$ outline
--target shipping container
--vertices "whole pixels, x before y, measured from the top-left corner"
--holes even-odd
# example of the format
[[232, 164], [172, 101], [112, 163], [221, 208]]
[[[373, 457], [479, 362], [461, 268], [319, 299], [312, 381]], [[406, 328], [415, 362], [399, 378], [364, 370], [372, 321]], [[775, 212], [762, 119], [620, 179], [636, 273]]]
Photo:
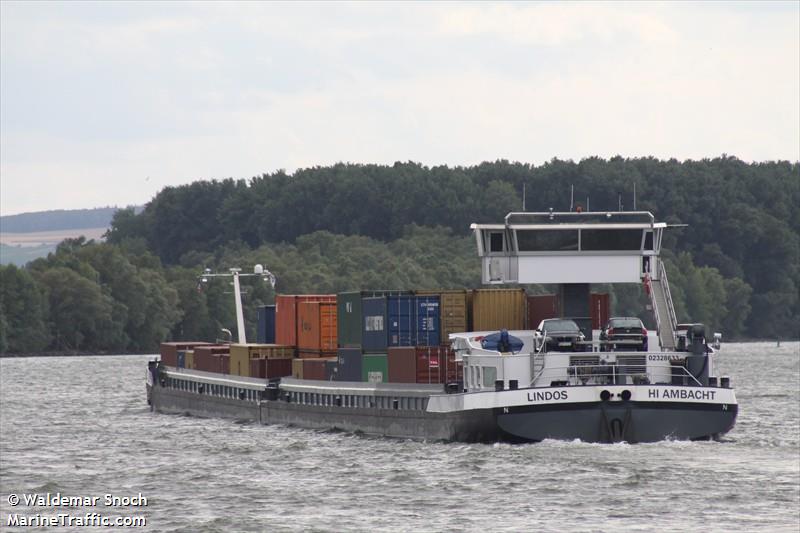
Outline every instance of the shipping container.
[[265, 379], [273, 379], [292, 375], [292, 359], [250, 359], [250, 377]]
[[302, 359], [311, 359], [323, 357], [334, 356], [337, 354], [337, 351], [324, 352], [316, 351], [298, 350], [295, 356]]
[[325, 380], [330, 381], [336, 380], [336, 376], [338, 368], [338, 357], [332, 357], [328, 358], [325, 358], [326, 363], [325, 368]]
[[362, 347], [365, 352], [385, 352], [388, 345], [387, 320], [387, 299], [384, 297], [367, 297], [362, 299], [363, 326], [362, 335]]
[[432, 383], [441, 384], [457, 382], [463, 380], [463, 368], [462, 363], [456, 361], [456, 356], [454, 351], [447, 346], [433, 346], [429, 347], [416, 347], [416, 379], [417, 383]]
[[315, 359], [305, 359], [301, 360], [303, 364], [303, 379], [310, 380], [324, 380], [329, 379], [326, 368], [331, 361], [337, 361], [337, 358], [319, 358]]
[[375, 383], [388, 382], [388, 367], [387, 354], [364, 354], [362, 357], [362, 373], [361, 380], [365, 382]]
[[275, 304], [257, 307], [257, 316], [258, 320], [257, 325], [257, 343], [270, 344], [275, 343]]
[[250, 359], [248, 365], [249, 363], [248, 377], [257, 378], [265, 378], [266, 367], [265, 366], [265, 359]]
[[439, 336], [440, 338], [438, 342], [417, 342], [422, 345], [448, 344], [450, 333], [458, 333], [470, 331], [469, 324], [469, 316], [468, 297], [471, 293], [466, 290], [446, 290], [442, 291], [416, 291], [419, 296], [439, 296], [440, 300], [440, 317]]
[[297, 306], [298, 334], [298, 342], [297, 346], [299, 351], [315, 351], [335, 354], [337, 349], [337, 308], [335, 302], [299, 302]]
[[[383, 348], [384, 353], [387, 346], [403, 346], [416, 344], [416, 318], [415, 297], [412, 295], [386, 296], [386, 328], [387, 336], [386, 343]], [[365, 347], [365, 351], [370, 351]]]
[[559, 318], [560, 314], [558, 302], [559, 300], [557, 295], [534, 295], [532, 296], [527, 296], [527, 329], [534, 330], [542, 320], [553, 318]]
[[218, 356], [222, 354], [229, 354], [229, 345], [209, 345], [207, 346], [199, 346], [194, 348], [194, 368], [198, 370], [210, 372], [222, 373], [221, 361]]
[[439, 295], [390, 295], [383, 297], [368, 297], [362, 299], [363, 324], [362, 337], [362, 347], [365, 353], [385, 353], [388, 346], [406, 346], [434, 344], [438, 345], [440, 341], [439, 327], [440, 323]]
[[337, 376], [337, 381], [361, 381], [362, 375], [361, 364], [362, 366], [362, 353], [360, 348], [340, 348], [338, 351]]
[[605, 327], [610, 317], [610, 304], [609, 295], [606, 293], [592, 293], [590, 296], [590, 310], [593, 329], [601, 329]]
[[362, 336], [364, 329], [362, 306], [362, 299], [372, 297], [410, 295], [411, 291], [400, 291], [378, 290], [376, 291], [360, 291], [339, 293], [337, 297], [337, 339], [339, 347], [350, 348], [362, 347], [363, 342]]
[[185, 356], [186, 352], [185, 350], [181, 350], [177, 352], [177, 368], [185, 368]]
[[495, 331], [503, 329], [512, 330], [521, 330], [525, 328], [526, 300], [524, 289], [480, 289], [473, 291], [472, 312], [474, 331]]
[[303, 359], [296, 358], [292, 360], [292, 377], [299, 379], [303, 379], [303, 370], [304, 368]]
[[[425, 346], [436, 345], [440, 345], [440, 325], [441, 321], [440, 308], [440, 295], [430, 295], [424, 296], [420, 295], [414, 297], [415, 307], [415, 330], [413, 334], [412, 344]], [[400, 343], [390, 343], [391, 346], [403, 346], [406, 344]]]
[[217, 356], [219, 358], [221, 365], [221, 372], [224, 374], [230, 374], [230, 354], [221, 354]]
[[339, 347], [360, 347], [362, 342], [362, 296], [361, 292], [344, 292], [337, 295], [337, 339]]
[[161, 361], [167, 366], [173, 367], [177, 367], [178, 363], [177, 354], [179, 350], [184, 351], [189, 349], [193, 349], [197, 346], [202, 346], [209, 345], [212, 343], [202, 342], [164, 342], [166, 343], [161, 343], [160, 348]]
[[250, 375], [250, 360], [255, 359], [291, 359], [295, 350], [289, 346], [270, 344], [230, 344], [230, 373], [247, 377]]
[[195, 369], [194, 356], [194, 351], [192, 350], [187, 350], [183, 353], [185, 353], [184, 366], [184, 368], [189, 369]]
[[390, 347], [387, 351], [388, 381], [392, 383], [416, 383], [417, 379], [417, 349], [413, 347]]
[[275, 337], [276, 343], [291, 346], [297, 346], [297, 338], [298, 328], [297, 311], [298, 303], [303, 302], [336, 302], [336, 295], [329, 295], [277, 295], [275, 301]]

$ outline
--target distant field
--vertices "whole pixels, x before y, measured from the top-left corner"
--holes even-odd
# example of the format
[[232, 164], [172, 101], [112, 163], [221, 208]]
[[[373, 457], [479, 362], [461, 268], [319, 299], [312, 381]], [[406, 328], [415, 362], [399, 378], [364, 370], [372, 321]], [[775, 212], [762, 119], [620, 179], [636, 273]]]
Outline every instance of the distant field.
[[4, 232], [0, 233], [0, 243], [11, 246], [20, 246], [25, 247], [57, 244], [63, 240], [69, 238], [75, 238], [81, 236], [85, 236], [87, 240], [91, 239], [100, 240], [102, 236], [108, 229], [107, 227], [99, 227], [95, 228], [73, 229], [23, 233], [18, 233]]
[[101, 240], [103, 234], [109, 229], [105, 227], [92, 228], [22, 233], [12, 233], [8, 232], [0, 233], [0, 264], [14, 264], [20, 266], [40, 257], [46, 257], [48, 253], [55, 251], [56, 245], [65, 239], [83, 236], [88, 240]]

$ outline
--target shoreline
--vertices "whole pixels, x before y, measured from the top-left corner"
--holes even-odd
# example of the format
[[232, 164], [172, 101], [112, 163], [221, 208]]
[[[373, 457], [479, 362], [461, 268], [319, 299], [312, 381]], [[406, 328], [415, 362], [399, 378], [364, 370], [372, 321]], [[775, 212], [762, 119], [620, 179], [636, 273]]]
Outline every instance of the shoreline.
[[111, 357], [136, 355], [159, 356], [157, 352], [150, 353], [134, 352], [94, 352], [72, 351], [64, 352], [50, 351], [48, 352], [14, 353], [4, 353], [0, 354], [0, 359], [5, 358], [19, 358], [42, 357], [67, 357], [90, 356]]

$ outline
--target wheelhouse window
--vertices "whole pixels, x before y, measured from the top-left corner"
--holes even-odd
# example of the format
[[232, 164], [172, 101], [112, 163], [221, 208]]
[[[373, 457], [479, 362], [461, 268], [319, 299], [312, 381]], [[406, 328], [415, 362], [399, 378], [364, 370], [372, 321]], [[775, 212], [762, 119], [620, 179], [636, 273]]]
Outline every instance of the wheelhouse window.
[[614, 229], [583, 229], [581, 232], [581, 250], [586, 251], [627, 251], [640, 250], [642, 245], [642, 230]]
[[644, 242], [644, 250], [650, 250], [650, 251], [654, 250], [654, 244], [653, 231], [645, 231]]
[[505, 240], [505, 236], [503, 231], [486, 231], [484, 234], [484, 238], [486, 250], [487, 253], [502, 253], [506, 251]]
[[522, 252], [555, 251], [567, 251], [578, 250], [578, 234], [577, 230], [516, 230], [518, 250]]

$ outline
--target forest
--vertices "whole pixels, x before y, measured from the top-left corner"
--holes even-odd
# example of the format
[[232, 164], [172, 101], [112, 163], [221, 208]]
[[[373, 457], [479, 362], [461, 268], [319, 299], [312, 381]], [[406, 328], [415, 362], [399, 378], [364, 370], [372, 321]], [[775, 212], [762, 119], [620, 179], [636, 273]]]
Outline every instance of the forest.
[[[680, 322], [705, 322], [728, 339], [798, 338], [800, 320], [800, 164], [785, 162], [746, 163], [730, 156], [697, 161], [660, 160], [652, 158], [588, 158], [578, 162], [554, 160], [539, 166], [498, 160], [468, 167], [428, 167], [412, 162], [383, 165], [342, 164], [261, 175], [250, 179], [202, 181], [161, 190], [139, 213], [131, 209], [117, 211], [105, 241], [65, 240], [55, 252], [23, 267], [0, 267], [0, 351], [14, 353], [43, 351], [150, 352], [163, 340], [214, 339], [222, 327], [235, 328], [230, 288], [220, 281], [198, 291], [197, 276], [205, 267], [219, 272], [231, 267], [262, 264], [278, 277], [278, 293], [322, 293], [364, 289], [479, 288], [480, 270], [469, 225], [474, 222], [500, 222], [509, 211], [527, 211], [567, 210], [578, 205], [591, 211], [650, 210], [659, 221], [687, 225], [669, 229], [664, 237], [665, 261]], [[639, 286], [602, 287], [612, 294], [613, 313], [644, 315], [644, 294]], [[249, 284], [244, 306], [248, 328], [253, 328], [256, 306], [271, 302], [275, 295], [269, 285]], [[531, 293], [552, 292], [548, 287], [530, 286]]]

